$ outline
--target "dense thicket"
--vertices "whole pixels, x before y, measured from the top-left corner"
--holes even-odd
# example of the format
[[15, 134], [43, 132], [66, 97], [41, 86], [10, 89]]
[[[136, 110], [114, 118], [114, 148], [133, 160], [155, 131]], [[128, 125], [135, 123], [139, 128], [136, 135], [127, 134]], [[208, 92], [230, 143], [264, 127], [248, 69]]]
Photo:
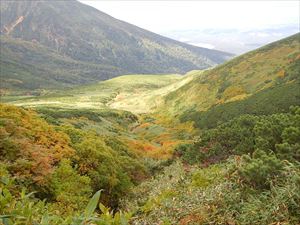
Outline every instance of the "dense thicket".
[[176, 153], [182, 156], [184, 160], [190, 163], [205, 163], [218, 162], [226, 158], [231, 155], [236, 155], [251, 154], [257, 150], [272, 154], [281, 159], [287, 159], [293, 162], [300, 160], [299, 144], [300, 138], [300, 107], [291, 107], [289, 113], [282, 113], [265, 116], [243, 115], [218, 126], [214, 129], [204, 130], [200, 136], [201, 138], [193, 144], [189, 145], [183, 145], [178, 147]]
[[[228, 216], [234, 223], [249, 224], [267, 224], [278, 222], [293, 224], [297, 224], [300, 220], [300, 197], [299, 193], [300, 183], [300, 107], [291, 107], [288, 113], [279, 113], [266, 116], [243, 115], [218, 126], [215, 129], [205, 130], [201, 133], [200, 139], [193, 144], [179, 146], [175, 152], [175, 155], [180, 156], [183, 161], [189, 164], [198, 164], [205, 167], [213, 164], [222, 165], [220, 162], [225, 162], [226, 167], [226, 171], [225, 181], [231, 184], [222, 190], [227, 196], [223, 195], [219, 198], [214, 197], [213, 203], [217, 208], [215, 212], [222, 221], [228, 220]], [[211, 182], [221, 176], [219, 175], [215, 176], [212, 172], [204, 174], [200, 169], [200, 175], [194, 176], [194, 183], [197, 182], [202, 186], [207, 182]]]
[[[152, 179], [145, 181], [140, 185], [134, 186], [146, 176], [145, 168], [123, 142], [114, 136], [101, 136], [94, 131], [86, 129], [79, 129], [60, 120], [59, 126], [50, 125], [34, 112], [7, 105], [1, 105], [1, 162], [0, 166], [1, 180], [0, 208], [3, 220], [7, 224], [27, 223], [54, 224], [82, 224], [86, 223], [103, 224], [127, 224], [130, 220], [132, 224], [154, 224], [158, 222], [162, 224], [265, 224], [279, 223], [297, 225], [300, 218], [300, 197], [299, 193], [300, 183], [300, 107], [291, 107], [289, 112], [264, 116], [244, 115], [237, 117], [212, 129], [202, 130], [200, 138], [193, 143], [178, 146], [174, 154], [174, 159], [164, 164], [164, 169]], [[97, 204], [92, 202], [98, 202], [99, 196], [97, 190], [102, 189], [100, 201], [106, 205], [117, 206], [121, 197], [121, 207], [130, 213], [119, 212], [114, 217], [104, 205], [94, 214]], [[157, 167], [157, 163], [148, 161], [152, 166]], [[96, 192], [94, 196], [89, 202], [89, 198]], [[44, 172], [42, 178], [39, 172]]]
[[185, 225], [192, 224], [258, 224], [262, 225], [269, 224], [285, 224], [298, 225], [300, 220], [300, 113], [300, 107], [291, 107], [288, 113], [279, 113], [266, 116], [243, 115], [218, 126], [214, 129], [202, 130], [200, 137], [194, 144], [179, 145], [174, 154], [174, 162], [168, 166], [154, 179], [144, 182], [134, 190], [129, 198], [125, 199], [124, 208], [136, 213], [132, 220], [132, 224], [181, 224]]
[[[62, 123], [58, 126], [50, 125], [35, 112], [8, 105], [0, 104], [0, 156], [1, 178], [1, 188], [0, 201], [1, 205], [0, 214], [13, 214], [18, 207], [25, 199], [29, 202], [24, 192], [35, 192], [35, 198], [48, 201], [49, 213], [56, 209], [59, 214], [70, 215], [83, 210], [92, 194], [102, 189], [101, 202], [108, 206], [117, 207], [120, 196], [125, 196], [131, 187], [144, 179], [147, 173], [143, 165], [124, 143], [115, 137], [107, 137], [99, 134], [95, 131], [78, 129], [71, 125]], [[95, 115], [88, 112], [86, 116], [95, 119]], [[18, 197], [20, 189], [24, 189], [23, 196]], [[15, 222], [20, 221], [13, 216], [9, 216]], [[38, 205], [45, 204], [39, 201]], [[84, 116], [82, 111], [79, 116]], [[79, 111], [72, 114], [77, 115]], [[37, 205], [37, 210], [41, 210]]]

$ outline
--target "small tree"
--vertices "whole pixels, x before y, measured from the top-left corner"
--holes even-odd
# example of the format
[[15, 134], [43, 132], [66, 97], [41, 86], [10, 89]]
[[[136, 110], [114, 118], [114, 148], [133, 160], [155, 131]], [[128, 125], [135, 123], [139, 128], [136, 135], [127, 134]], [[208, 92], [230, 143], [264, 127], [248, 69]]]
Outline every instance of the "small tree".
[[256, 188], [269, 189], [271, 180], [275, 178], [283, 172], [283, 162], [277, 158], [274, 154], [268, 154], [261, 150], [256, 150], [251, 157], [247, 155], [242, 156], [242, 162], [240, 168], [238, 168], [238, 174], [241, 179], [246, 183]]
[[51, 180], [51, 184], [52, 190], [56, 200], [59, 207], [63, 209], [64, 211], [69, 212], [74, 210], [83, 209], [87, 203], [92, 192], [90, 185], [90, 178], [86, 176], [82, 176], [77, 173], [72, 167], [70, 161], [65, 159], [61, 161], [59, 166], [52, 175]]

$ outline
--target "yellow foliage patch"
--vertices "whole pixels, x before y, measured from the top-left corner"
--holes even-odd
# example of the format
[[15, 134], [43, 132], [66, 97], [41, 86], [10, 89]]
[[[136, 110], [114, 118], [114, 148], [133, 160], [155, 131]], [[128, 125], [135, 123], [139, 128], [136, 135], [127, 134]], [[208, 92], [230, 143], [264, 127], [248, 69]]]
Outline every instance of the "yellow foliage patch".
[[277, 74], [278, 77], [283, 78], [285, 77], [285, 73], [284, 69], [281, 69]]
[[245, 91], [243, 87], [241, 86], [231, 86], [227, 88], [226, 88], [223, 94], [223, 98], [226, 99], [224, 100], [232, 98], [239, 95], [245, 94]]

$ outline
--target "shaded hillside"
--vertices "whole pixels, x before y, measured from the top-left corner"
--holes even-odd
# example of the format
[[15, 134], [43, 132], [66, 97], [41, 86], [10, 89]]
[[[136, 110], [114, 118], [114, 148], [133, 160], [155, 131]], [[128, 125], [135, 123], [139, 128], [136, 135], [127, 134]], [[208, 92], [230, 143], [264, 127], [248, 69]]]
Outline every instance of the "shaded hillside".
[[[84, 62], [89, 64], [82, 67], [84, 71], [91, 70], [80, 76], [82, 84], [96, 80], [102, 80], [122, 74], [143, 73], [157, 74], [162, 73], [183, 73], [193, 69], [203, 69], [223, 62], [233, 56], [227, 53], [193, 46], [166, 38], [113, 18], [106, 14], [76, 1], [1, 1], [1, 35], [11, 39], [19, 39], [31, 43], [21, 42], [17, 40], [1, 40], [1, 48], [5, 48], [1, 53], [1, 61], [5, 66], [7, 61], [15, 63], [3, 76], [8, 79], [20, 70], [23, 70], [24, 63], [31, 67], [30, 75], [40, 77], [39, 58], [39, 44], [48, 48], [55, 52], [48, 53], [44, 48], [44, 54], [58, 54], [62, 57], [48, 58], [49, 65], [43, 64], [45, 70], [52, 70], [52, 63], [63, 67], [63, 74], [69, 70], [69, 64], [64, 67], [65, 60], [74, 59], [79, 64]], [[67, 79], [61, 79], [59, 71], [55, 71], [55, 76], [52, 72], [47, 76], [53, 84], [57, 82], [68, 84], [75, 83]], [[28, 49], [32, 48], [37, 51], [27, 55], [22, 51], [24, 47]], [[21, 77], [20, 82], [26, 82], [26, 77]], [[95, 66], [100, 66], [100, 69], [95, 70]], [[43, 83], [39, 87], [46, 87]], [[72, 68], [69, 74], [73, 73]], [[23, 56], [18, 58], [19, 54]]]
[[86, 62], [77, 61], [67, 56], [62, 56], [57, 52], [39, 44], [25, 41], [19, 39], [15, 39], [4, 37], [0, 37], [1, 45], [0, 63], [1, 67], [1, 78], [0, 89], [9, 95], [9, 90], [14, 90], [21, 91], [45, 88], [46, 89], [50, 88], [54, 89], [92, 82], [99, 79], [99, 75], [102, 79], [107, 79], [117, 73], [125, 72], [115, 67], [103, 65], [99, 64], [99, 65]]
[[165, 98], [165, 103], [163, 109], [167, 109], [172, 114], [182, 114], [183, 112], [204, 111], [215, 105], [226, 103], [247, 98], [253, 94], [265, 89], [279, 84], [292, 83], [299, 78], [300, 64], [300, 34], [296, 34], [285, 39], [273, 43], [254, 51], [248, 53], [236, 58], [213, 69], [201, 73], [188, 83], [177, 90], [168, 94]]

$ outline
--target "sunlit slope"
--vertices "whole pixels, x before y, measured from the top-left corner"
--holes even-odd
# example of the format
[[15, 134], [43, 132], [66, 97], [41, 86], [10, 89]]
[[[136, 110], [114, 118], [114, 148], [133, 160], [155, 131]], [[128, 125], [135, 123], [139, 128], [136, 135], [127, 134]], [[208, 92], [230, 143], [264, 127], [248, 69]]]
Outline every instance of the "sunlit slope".
[[270, 115], [276, 113], [285, 113], [289, 112], [290, 107], [296, 105], [300, 106], [300, 80], [296, 80], [298, 81], [281, 84], [276, 85], [258, 92], [242, 100], [225, 103], [212, 106], [209, 110], [205, 111], [188, 110], [181, 114], [179, 118], [181, 122], [190, 121], [194, 121], [194, 127], [203, 129], [208, 128], [214, 128], [218, 125], [233, 119], [240, 116], [244, 114], [261, 115]]
[[293, 82], [299, 78], [300, 64], [300, 34], [296, 34], [285, 39], [273, 43], [254, 51], [245, 54], [215, 68], [204, 72], [196, 76], [192, 80], [175, 91], [168, 94], [165, 98], [165, 102], [162, 108], [165, 112], [166, 108], [172, 114], [177, 114], [189, 110], [204, 111], [215, 105], [243, 99], [253, 94], [265, 89], [279, 84], [283, 84]]
[[[108, 103], [109, 107], [119, 109], [126, 110], [137, 113], [143, 113], [152, 112], [156, 110], [156, 108], [162, 104], [163, 98], [167, 94], [176, 90], [191, 80], [192, 80], [194, 73], [192, 72], [184, 76], [168, 75], [164, 77], [151, 76], [146, 79], [146, 81], [144, 77], [140, 77], [140, 81], [143, 83], [146, 82], [146, 85], [141, 84], [141, 86], [137, 86], [137, 88], [129, 89], [125, 86], [124, 89], [119, 92], [113, 100]], [[165, 82], [165, 78], [172, 78], [171, 82]], [[130, 80], [132, 76], [126, 76], [125, 79]], [[122, 85], [120, 82], [120, 88]]]
[[2, 100], [14, 104], [21, 106], [28, 106], [32, 107], [39, 106], [45, 106], [69, 108], [92, 108], [96, 109], [105, 108], [112, 108], [125, 110], [137, 113], [151, 112], [161, 103], [163, 96], [177, 89], [189, 81], [192, 80], [194, 75], [199, 73], [194, 71], [189, 73], [185, 76], [177, 75], [127, 75], [89, 85], [79, 87], [66, 91], [61, 91], [54, 94], [39, 97], [21, 96], [13, 99], [8, 97], [3, 97]]

